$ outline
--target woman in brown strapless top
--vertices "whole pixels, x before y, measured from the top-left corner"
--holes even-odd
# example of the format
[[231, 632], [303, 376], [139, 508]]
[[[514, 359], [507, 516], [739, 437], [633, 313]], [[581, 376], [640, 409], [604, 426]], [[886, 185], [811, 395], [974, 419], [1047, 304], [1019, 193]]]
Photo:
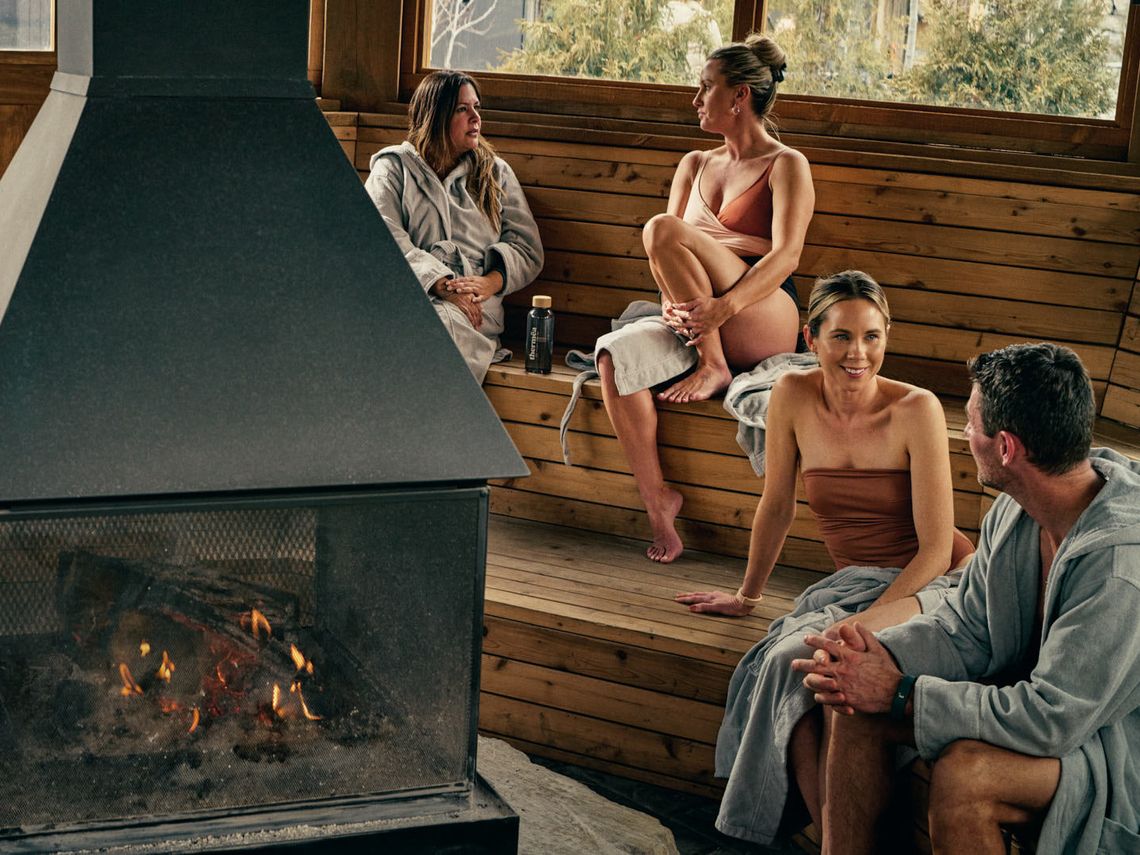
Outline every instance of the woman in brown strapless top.
[[[744, 660], [730, 686], [728, 711], [718, 739], [717, 774], [730, 778], [716, 826], [726, 833], [767, 844], [781, 817], [789, 768], [818, 827], [828, 729], [820, 710], [790, 670], [790, 659], [812, 654], [801, 652], [803, 631], [818, 632], [833, 624], [836, 614], [847, 614], [874, 631], [904, 621], [937, 602], [951, 584], [938, 578], [961, 565], [974, 549], [968, 539], [954, 528], [952, 490], [946, 426], [941, 404], [929, 391], [880, 376], [890, 318], [883, 290], [865, 273], [850, 270], [817, 282], [811, 296], [805, 338], [819, 358], [819, 368], [781, 376], [771, 393], [765, 437], [766, 470], [764, 492], [754, 517], [748, 562], [742, 586], [737, 592], [693, 592], [676, 596], [693, 611], [738, 616], [748, 614], [757, 605], [795, 515], [795, 474], [801, 470], [807, 496], [837, 570], [851, 566], [898, 569], [878, 572], [878, 594], [856, 596], [858, 606], [829, 606], [827, 612], [797, 616], [793, 630], [778, 626]], [[800, 717], [784, 720], [792, 707], [808, 711]], [[801, 706], [782, 702], [789, 692]]]

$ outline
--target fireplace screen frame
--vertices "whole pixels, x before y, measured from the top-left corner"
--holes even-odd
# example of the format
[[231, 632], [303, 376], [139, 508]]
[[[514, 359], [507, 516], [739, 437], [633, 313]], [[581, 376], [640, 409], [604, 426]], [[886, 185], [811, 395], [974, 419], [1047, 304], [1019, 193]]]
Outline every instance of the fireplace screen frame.
[[[78, 848], [115, 842], [144, 845], [178, 838], [328, 823], [342, 826], [453, 812], [471, 802], [476, 789], [475, 760], [489, 490], [485, 485], [463, 485], [327, 491], [291, 491], [287, 494], [139, 499], [14, 508], [0, 514], [0, 536], [22, 524], [63, 524], [72, 521], [170, 516], [315, 513], [313, 536], [314, 621], [340, 621], [346, 637], [366, 639], [383, 634], [380, 662], [408, 654], [412, 667], [399, 676], [410, 685], [399, 690], [416, 696], [400, 701], [422, 705], [419, 714], [440, 719], [433, 728], [447, 728], [445, 772], [416, 786], [285, 799], [276, 803], [237, 804], [154, 814], [142, 811], [135, 815], [73, 818], [60, 822], [22, 824], [10, 815], [0, 820], [0, 850], [41, 852], [44, 847]], [[379, 586], [361, 578], [357, 597], [349, 597], [337, 580], [359, 571], [362, 561], [374, 562]], [[0, 545], [0, 588], [13, 582], [7, 547]], [[456, 659], [449, 667], [429, 656], [432, 642], [448, 643], [440, 653]], [[397, 627], [387, 619], [402, 614], [412, 619]], [[391, 603], [381, 591], [401, 590]], [[199, 557], [179, 558], [175, 559], [195, 567]], [[0, 642], [9, 641], [17, 636], [0, 631]], [[377, 521], [388, 527], [379, 534], [373, 528]]]

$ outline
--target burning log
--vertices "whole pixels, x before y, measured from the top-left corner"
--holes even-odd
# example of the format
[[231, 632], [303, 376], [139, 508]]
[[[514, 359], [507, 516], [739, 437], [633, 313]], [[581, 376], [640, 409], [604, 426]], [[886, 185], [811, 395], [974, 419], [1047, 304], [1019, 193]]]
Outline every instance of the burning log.
[[[57, 593], [68, 632], [91, 662], [118, 661], [122, 696], [150, 696], [163, 712], [197, 709], [191, 731], [207, 726], [212, 719], [244, 712], [259, 718], [259, 708], [269, 701], [271, 687], [278, 687], [267, 723], [291, 719], [320, 721], [323, 711], [311, 709], [312, 699], [282, 693], [280, 687], [315, 680], [316, 666], [294, 641], [287, 641], [277, 627], [296, 626], [296, 599], [244, 580], [219, 577], [195, 568], [125, 560], [74, 552], [61, 560]], [[146, 664], [144, 660], [154, 648], [163, 652], [160, 665]]]

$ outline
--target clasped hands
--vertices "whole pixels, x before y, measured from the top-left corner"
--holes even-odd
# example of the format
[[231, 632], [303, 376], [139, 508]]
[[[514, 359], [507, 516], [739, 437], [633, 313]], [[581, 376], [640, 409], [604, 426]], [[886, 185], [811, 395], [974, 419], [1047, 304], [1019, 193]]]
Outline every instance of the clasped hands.
[[459, 276], [452, 278], [442, 278], [434, 284], [432, 290], [439, 298], [456, 305], [467, 317], [476, 330], [482, 325], [482, 303], [489, 297], [497, 294], [502, 287], [502, 276], [493, 272], [486, 275]]
[[805, 674], [803, 685], [814, 694], [816, 702], [830, 706], [842, 714], [889, 712], [893, 696], [902, 675], [889, 651], [860, 622], [838, 623], [819, 634], [810, 634], [804, 637], [805, 644], [814, 649], [811, 659], [794, 659], [791, 668]]
[[662, 299], [662, 312], [665, 323], [675, 330], [688, 337], [687, 346], [695, 346], [703, 342], [704, 337], [717, 329], [733, 316], [733, 311], [724, 299], [709, 295], [682, 302], [675, 303], [666, 299]]

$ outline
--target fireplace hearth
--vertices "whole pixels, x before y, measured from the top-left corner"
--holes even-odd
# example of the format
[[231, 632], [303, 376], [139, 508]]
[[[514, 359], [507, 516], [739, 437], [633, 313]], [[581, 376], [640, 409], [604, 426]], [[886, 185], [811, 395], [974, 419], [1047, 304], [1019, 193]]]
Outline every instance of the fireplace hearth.
[[267, 811], [331, 811], [340, 824], [464, 811], [471, 799], [483, 574], [470, 572], [485, 552], [485, 490], [478, 488], [168, 502], [159, 500], [72, 511], [10, 513], [0, 520], [0, 578], [6, 595], [0, 616], [5, 655], [0, 661], [0, 741], [7, 773], [0, 781], [0, 851], [41, 851], [143, 839], [157, 822], [169, 841], [240, 828], [263, 830]]
[[0, 184], [0, 267], [0, 702], [0, 851], [321, 851], [333, 837], [340, 852], [513, 852], [518, 820], [476, 773], [476, 729], [489, 478], [524, 475], [527, 469], [443, 329], [317, 108], [306, 75], [308, 4], [302, 0], [200, 0], [192, 4], [58, 0], [59, 72], [39, 116]]

